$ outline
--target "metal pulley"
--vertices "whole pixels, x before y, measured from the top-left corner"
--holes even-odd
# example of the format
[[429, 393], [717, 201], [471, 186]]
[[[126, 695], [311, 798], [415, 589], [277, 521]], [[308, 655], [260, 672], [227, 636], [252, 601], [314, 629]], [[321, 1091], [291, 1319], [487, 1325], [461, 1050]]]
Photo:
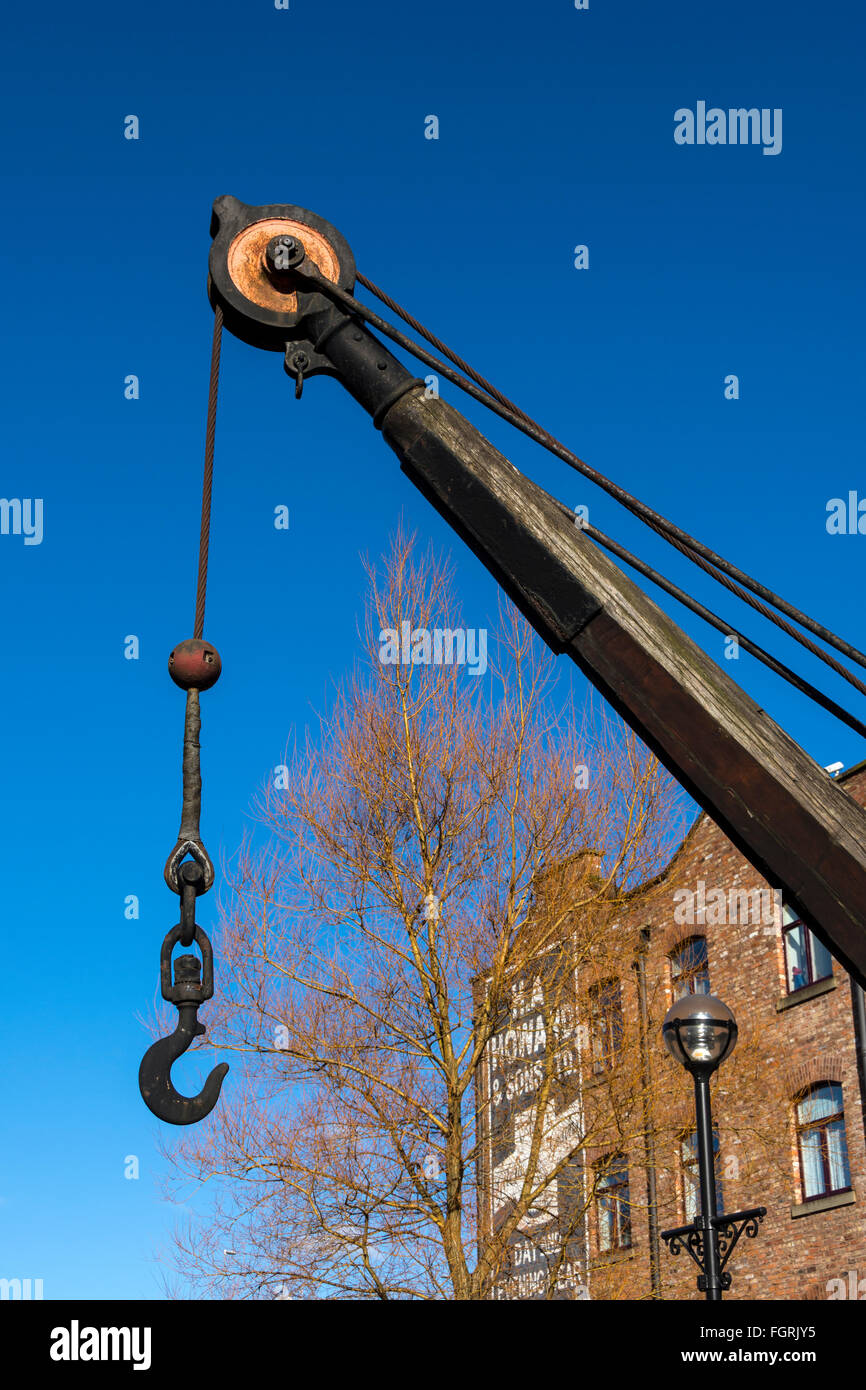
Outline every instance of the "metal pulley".
[[355, 286], [355, 262], [347, 242], [332, 225], [308, 210], [292, 205], [269, 205], [252, 207], [227, 194], [214, 201], [211, 225], [212, 244], [209, 261], [208, 293], [212, 306], [221, 308], [228, 331], [253, 346], [286, 353], [286, 372], [301, 384], [304, 378], [323, 374], [337, 375], [335, 368], [309, 335], [311, 323], [329, 316], [333, 303], [316, 287], [309, 275], [318, 275], [349, 294]]
[[353, 254], [341, 232], [316, 214], [296, 205], [249, 206], [228, 194], [215, 200], [212, 214], [208, 290], [212, 306], [222, 312], [227, 330], [255, 347], [284, 352], [284, 370], [295, 380], [297, 397], [306, 378], [321, 375], [337, 377], [373, 417], [377, 428], [389, 408], [413, 386], [422, 385], [368, 330], [359, 315], [360, 306], [351, 294], [357, 277]]

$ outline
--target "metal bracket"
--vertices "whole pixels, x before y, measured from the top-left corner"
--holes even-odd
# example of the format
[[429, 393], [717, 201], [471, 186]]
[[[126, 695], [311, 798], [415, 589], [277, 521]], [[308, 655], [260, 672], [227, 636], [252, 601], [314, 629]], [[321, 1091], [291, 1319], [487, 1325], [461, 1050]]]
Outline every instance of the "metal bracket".
[[286, 374], [296, 382], [296, 398], [300, 400], [304, 381], [308, 378], [321, 375], [338, 376], [338, 372], [329, 359], [316, 351], [309, 339], [300, 338], [285, 344], [284, 370]]
[[[744, 1234], [749, 1238], [755, 1238], [766, 1213], [766, 1208], [760, 1207], [711, 1218], [707, 1224], [718, 1244], [720, 1258], [719, 1267], [721, 1290], [726, 1291], [731, 1287], [732, 1277], [725, 1267], [740, 1237]], [[704, 1222], [700, 1219], [691, 1224], [660, 1232], [660, 1237], [666, 1244], [671, 1254], [676, 1256], [683, 1248], [688, 1253], [700, 1271], [696, 1282], [699, 1292], [707, 1292], [707, 1283], [704, 1241], [705, 1235]]]
[[760, 1207], [726, 1215], [718, 1216], [712, 1220], [712, 1225], [716, 1228], [721, 1258], [721, 1269], [724, 1269], [740, 1237], [745, 1234], [747, 1238], [754, 1239], [758, 1233], [758, 1229], [766, 1214], [766, 1208]]

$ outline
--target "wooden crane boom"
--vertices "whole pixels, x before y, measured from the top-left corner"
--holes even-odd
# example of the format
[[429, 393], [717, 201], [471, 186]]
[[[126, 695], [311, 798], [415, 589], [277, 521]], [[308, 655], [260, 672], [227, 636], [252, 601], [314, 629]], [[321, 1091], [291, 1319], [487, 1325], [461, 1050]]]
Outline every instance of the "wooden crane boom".
[[[336, 376], [372, 416], [409, 477], [478, 556], [554, 652], [569, 654], [588, 678], [740, 850], [862, 985], [866, 982], [866, 812], [563, 513], [551, 497], [518, 470], [452, 406], [428, 393], [345, 305], [355, 277], [350, 250], [336, 229], [303, 209], [284, 204], [252, 209], [227, 196], [214, 203], [210, 296], [224, 311], [226, 326], [245, 341], [285, 353], [285, 369], [302, 385], [304, 377], [323, 373]], [[279, 266], [280, 230], [290, 253], [288, 268]]]

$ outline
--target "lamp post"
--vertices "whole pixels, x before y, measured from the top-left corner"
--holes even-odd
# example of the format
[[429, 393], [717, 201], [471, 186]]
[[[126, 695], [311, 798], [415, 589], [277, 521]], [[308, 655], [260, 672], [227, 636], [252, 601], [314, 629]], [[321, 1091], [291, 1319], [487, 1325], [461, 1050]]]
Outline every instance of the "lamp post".
[[742, 1233], [753, 1239], [767, 1211], [762, 1207], [726, 1215], [717, 1212], [712, 1122], [709, 1085], [711, 1075], [733, 1050], [737, 1037], [737, 1025], [730, 1008], [714, 996], [689, 994], [676, 1001], [667, 1014], [662, 1025], [663, 1040], [669, 1052], [693, 1076], [696, 1113], [696, 1142], [699, 1174], [700, 1212], [696, 1220], [689, 1225], [662, 1232], [661, 1237], [674, 1255], [685, 1248], [700, 1270], [697, 1285], [708, 1301], [721, 1301], [723, 1290], [731, 1286], [731, 1275], [725, 1271], [725, 1266]]

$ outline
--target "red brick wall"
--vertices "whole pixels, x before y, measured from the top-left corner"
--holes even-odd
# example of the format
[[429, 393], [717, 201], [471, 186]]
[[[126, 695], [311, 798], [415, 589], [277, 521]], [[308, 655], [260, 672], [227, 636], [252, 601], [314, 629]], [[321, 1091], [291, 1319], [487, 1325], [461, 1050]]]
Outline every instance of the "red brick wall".
[[[684, 905], [676, 890], [721, 889], [770, 889], [707, 816], [701, 817], [668, 868], [661, 895], [643, 915], [636, 913], [621, 926], [635, 934], [641, 924], [651, 927], [647, 975], [653, 1018], [651, 1042], [653, 1068], [677, 1066], [664, 1055], [657, 1024], [672, 1000], [669, 953], [687, 935], [706, 935], [711, 991], [731, 1007], [739, 1023], [744, 1066], [750, 1037], [762, 1060], [752, 1083], [752, 1095], [766, 1089], [766, 1116], [776, 1115], [773, 1133], [756, 1143], [748, 1134], [734, 1138], [735, 1115], [743, 1111], [733, 1095], [737, 1052], [722, 1066], [713, 1083], [713, 1117], [719, 1131], [725, 1211], [765, 1205], [768, 1214], [755, 1240], [742, 1239], [731, 1259], [732, 1288], [726, 1297], [745, 1299], [826, 1298], [828, 1280], [843, 1279], [847, 1290], [851, 1270], [863, 1281], [861, 1297], [866, 1297], [866, 1150], [849, 977], [834, 963], [834, 987], [778, 1011], [776, 1005], [787, 997], [780, 920], [676, 925], [674, 913]], [[854, 1202], [823, 1211], [811, 1206], [807, 1215], [792, 1216], [792, 1207], [802, 1204], [793, 1120], [793, 1093], [811, 1081], [841, 1081]], [[595, 1258], [591, 1279], [592, 1297], [616, 1296], [626, 1277], [630, 1297], [650, 1296], [645, 1171], [640, 1151], [629, 1153], [633, 1210], [633, 1249], [628, 1255]], [[658, 1154], [661, 1227], [684, 1224], [679, 1164], [675, 1151]], [[696, 1269], [685, 1251], [673, 1258], [662, 1243], [660, 1255], [664, 1298], [697, 1298]], [[866, 805], [866, 765], [841, 778], [847, 792]], [[636, 977], [633, 971], [623, 985], [624, 1009], [638, 1011]], [[683, 1116], [694, 1117], [690, 1079], [682, 1072]]]

